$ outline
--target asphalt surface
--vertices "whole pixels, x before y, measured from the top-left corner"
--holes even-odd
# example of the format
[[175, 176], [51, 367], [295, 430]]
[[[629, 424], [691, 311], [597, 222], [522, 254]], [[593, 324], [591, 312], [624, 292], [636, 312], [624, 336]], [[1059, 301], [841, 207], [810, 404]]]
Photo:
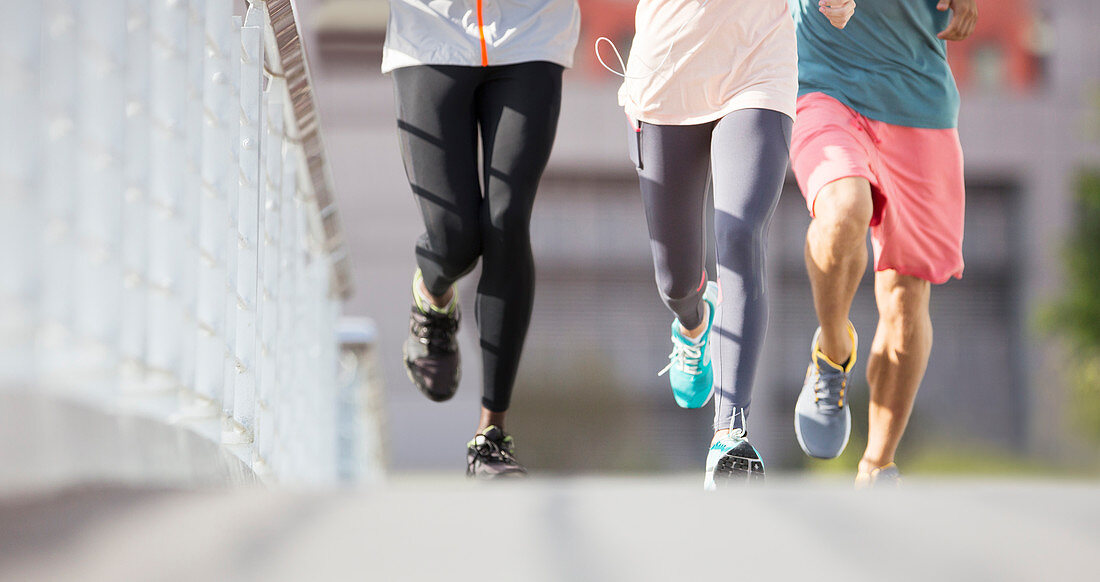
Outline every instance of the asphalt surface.
[[761, 486], [705, 494], [695, 476], [597, 478], [537, 477], [522, 483], [478, 484], [448, 475], [395, 478], [373, 488], [337, 491], [292, 491], [255, 489], [181, 490], [106, 487], [66, 489], [0, 498], [0, 581], [332, 580], [704, 580], [1095, 580], [1100, 546], [1100, 483], [972, 480], [927, 481], [910, 477], [901, 490], [853, 491], [847, 480], [771, 479]]

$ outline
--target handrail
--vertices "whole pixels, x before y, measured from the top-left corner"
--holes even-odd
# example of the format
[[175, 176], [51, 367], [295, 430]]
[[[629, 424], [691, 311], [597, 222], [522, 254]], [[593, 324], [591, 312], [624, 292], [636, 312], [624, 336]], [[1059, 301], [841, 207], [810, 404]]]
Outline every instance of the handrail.
[[310, 196], [317, 209], [317, 215], [321, 220], [320, 231], [314, 234], [322, 239], [324, 250], [333, 257], [333, 290], [344, 298], [350, 297], [352, 290], [348, 259], [342, 227], [335, 204], [331, 170], [327, 159], [320, 127], [320, 115], [316, 104], [308, 62], [298, 21], [296, 6], [292, 0], [252, 0], [263, 5], [269, 25], [266, 29], [265, 40], [268, 46], [266, 68], [269, 75], [285, 79], [290, 108], [288, 135], [302, 144], [305, 155], [305, 171], [309, 178]]

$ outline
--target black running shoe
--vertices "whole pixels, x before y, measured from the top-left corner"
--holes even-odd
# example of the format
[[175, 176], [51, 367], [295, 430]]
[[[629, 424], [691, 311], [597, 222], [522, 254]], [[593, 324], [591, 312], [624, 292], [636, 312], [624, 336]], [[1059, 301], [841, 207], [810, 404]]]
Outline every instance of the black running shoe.
[[409, 377], [419, 390], [430, 399], [437, 402], [445, 401], [454, 396], [461, 376], [460, 363], [456, 334], [460, 319], [459, 309], [456, 301], [449, 312], [441, 312], [430, 308], [423, 310], [414, 302], [410, 319], [410, 335], [404, 345], [404, 362]]
[[468, 443], [467, 458], [467, 476], [473, 478], [486, 479], [526, 477], [527, 471], [514, 456], [514, 443], [512, 437], [506, 434], [496, 426], [490, 426], [478, 434]]

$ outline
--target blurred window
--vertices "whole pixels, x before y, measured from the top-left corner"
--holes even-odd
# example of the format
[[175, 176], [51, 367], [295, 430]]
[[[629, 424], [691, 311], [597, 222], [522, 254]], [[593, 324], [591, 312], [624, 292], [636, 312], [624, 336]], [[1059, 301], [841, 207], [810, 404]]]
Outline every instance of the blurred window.
[[974, 33], [965, 41], [948, 43], [948, 58], [961, 92], [1001, 93], [1006, 91], [1025, 93], [1042, 87], [1046, 81], [1046, 61], [1051, 48], [1051, 35], [1046, 15], [1029, 0], [978, 0], [979, 20]]
[[382, 45], [384, 41], [389, 9], [388, 0], [322, 0], [320, 4], [314, 11], [311, 24], [316, 31], [320, 57], [326, 64], [363, 64], [380, 65]]

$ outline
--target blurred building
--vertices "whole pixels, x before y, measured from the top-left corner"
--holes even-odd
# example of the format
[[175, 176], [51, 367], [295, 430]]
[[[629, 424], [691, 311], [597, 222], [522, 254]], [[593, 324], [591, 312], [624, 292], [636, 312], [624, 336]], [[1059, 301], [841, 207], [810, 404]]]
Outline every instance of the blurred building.
[[[1072, 213], [1071, 191], [1077, 169], [1100, 162], [1100, 65], [1100, 6], [1092, 0], [1050, 0], [1040, 5], [1026, 0], [980, 0], [980, 23], [971, 40], [948, 47], [963, 95], [960, 130], [967, 162], [966, 277], [936, 288], [931, 303], [937, 338], [904, 453], [912, 455], [945, 445], [1007, 450], [1021, 447], [1037, 456], [1067, 458], [1081, 450], [1069, 425], [1057, 349], [1033, 328], [1037, 313], [1061, 288], [1060, 246]], [[595, 62], [593, 44], [598, 36], [610, 36], [626, 55], [633, 29], [633, 1], [581, 0], [584, 19], [576, 67], [567, 74], [559, 137], [536, 206], [533, 228], [539, 282], [534, 317], [510, 423], [524, 458], [538, 470], [699, 470], [709, 432], [711, 411], [682, 411], [672, 403], [665, 379], [655, 376], [666, 360], [669, 316], [657, 298], [635, 173], [626, 157], [624, 117], [616, 103], [617, 80]], [[407, 382], [398, 357], [406, 329], [414, 241], [421, 228], [397, 151], [391, 83], [378, 72], [387, 14], [387, 0], [301, 0], [302, 21], [313, 24], [312, 57], [358, 292], [347, 311], [371, 315], [378, 323], [390, 416], [392, 463], [395, 469], [455, 469], [461, 466], [462, 445], [475, 428], [480, 383], [472, 316], [461, 333], [467, 366], [458, 397], [444, 405], [429, 404]], [[815, 321], [801, 253], [808, 217], [792, 179], [783, 195], [770, 236], [771, 325], [749, 425], [773, 469], [804, 465], [793, 436], [791, 410], [802, 380]], [[869, 276], [857, 298], [853, 319], [864, 338], [859, 358], [865, 362], [877, 318]], [[476, 273], [459, 286], [464, 307], [472, 303]], [[865, 416], [866, 387], [861, 377], [854, 413]]]

